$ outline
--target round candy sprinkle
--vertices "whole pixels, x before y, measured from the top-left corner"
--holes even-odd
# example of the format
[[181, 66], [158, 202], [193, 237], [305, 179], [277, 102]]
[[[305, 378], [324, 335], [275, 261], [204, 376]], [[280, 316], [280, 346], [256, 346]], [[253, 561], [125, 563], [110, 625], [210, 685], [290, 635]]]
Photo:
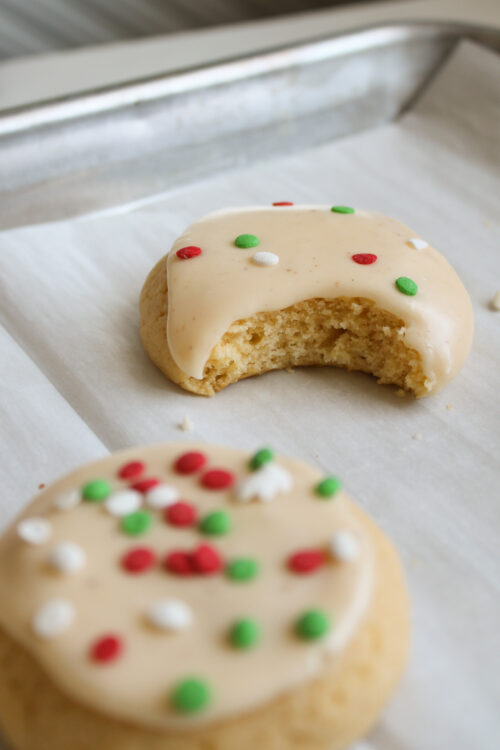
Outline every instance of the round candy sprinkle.
[[295, 625], [295, 631], [298, 636], [306, 640], [315, 640], [321, 638], [330, 630], [331, 626], [330, 619], [327, 614], [319, 610], [309, 610], [304, 613], [297, 621]]
[[420, 251], [428, 247], [428, 243], [424, 240], [419, 238], [411, 238], [408, 242], [413, 248]]
[[316, 485], [315, 490], [316, 494], [324, 498], [330, 498], [334, 496], [340, 490], [342, 486], [342, 482], [338, 477], [332, 476], [326, 477]]
[[122, 479], [135, 479], [143, 473], [145, 469], [145, 464], [140, 461], [133, 461], [129, 462], [121, 467], [118, 472], [118, 477]]
[[352, 255], [352, 260], [356, 263], [362, 265], [368, 265], [372, 264], [377, 261], [377, 255], [370, 253], [357, 253]]
[[38, 609], [32, 620], [31, 626], [34, 633], [40, 638], [48, 640], [57, 637], [66, 631], [72, 624], [75, 618], [75, 609], [73, 605], [70, 601], [63, 599], [53, 599], [48, 601]]
[[95, 502], [100, 502], [106, 499], [111, 493], [112, 489], [110, 484], [106, 480], [100, 479], [96, 479], [85, 484], [82, 490], [82, 496], [84, 500]]
[[303, 575], [315, 572], [318, 569], [325, 563], [325, 557], [323, 553], [313, 549], [300, 551], [291, 555], [288, 561], [288, 567], [295, 573]]
[[156, 478], [148, 478], [139, 480], [131, 485], [131, 489], [143, 494], [147, 493], [149, 491], [160, 484], [160, 480]]
[[174, 709], [180, 713], [194, 713], [202, 710], [207, 707], [211, 699], [211, 690], [208, 684], [203, 680], [192, 677], [179, 682], [174, 688], [171, 695], [171, 702]]
[[164, 599], [152, 603], [147, 610], [146, 617], [150, 624], [162, 630], [171, 631], [182, 631], [187, 629], [193, 624], [193, 616], [192, 611], [188, 605], [181, 601], [176, 599]]
[[261, 631], [259, 623], [257, 621], [250, 618], [245, 618], [236, 622], [231, 628], [229, 634], [229, 638], [233, 646], [240, 649], [248, 649], [256, 646], [260, 638]]
[[213, 490], [226, 489], [232, 486], [235, 480], [234, 475], [229, 471], [222, 469], [210, 469], [203, 474], [200, 481], [205, 488]]
[[176, 575], [183, 576], [190, 576], [195, 574], [195, 570], [192, 561], [192, 557], [190, 553], [184, 551], [178, 550], [168, 553], [164, 561], [164, 565], [167, 570]]
[[115, 661], [120, 656], [123, 651], [123, 642], [120, 637], [110, 634], [101, 637], [94, 642], [90, 650], [90, 656], [93, 661], [100, 663], [109, 663]]
[[142, 494], [132, 489], [124, 489], [111, 494], [105, 501], [104, 506], [107, 512], [111, 515], [119, 517], [135, 512], [142, 506]]
[[167, 522], [172, 525], [182, 527], [188, 527], [194, 525], [197, 521], [197, 512], [194, 506], [187, 502], [183, 501], [179, 501], [171, 505], [165, 509], [164, 517]]
[[274, 452], [271, 448], [264, 447], [256, 452], [251, 458], [249, 462], [249, 467], [253, 470], [257, 470], [266, 464], [274, 460], [275, 456]]
[[259, 239], [255, 235], [246, 233], [237, 236], [234, 242], [238, 248], [247, 249], [255, 247], [259, 245]]
[[417, 294], [418, 288], [417, 284], [411, 279], [407, 277], [399, 277], [395, 282], [396, 288], [402, 293], [409, 296], [414, 296]]
[[218, 551], [213, 547], [209, 545], [201, 545], [191, 554], [191, 564], [195, 571], [196, 572], [202, 575], [211, 575], [219, 572], [224, 567], [224, 562]]
[[292, 206], [295, 204], [292, 202], [282, 201], [280, 202], [273, 202], [272, 205], [275, 206]]
[[249, 558], [238, 558], [233, 560], [227, 565], [226, 570], [227, 576], [234, 581], [243, 582], [249, 581], [255, 578], [259, 572], [259, 565], [256, 560]]
[[201, 248], [197, 246], [187, 246], [180, 249], [176, 252], [177, 257], [182, 260], [189, 259], [199, 256], [202, 252]]
[[121, 524], [122, 529], [127, 535], [136, 536], [141, 535], [147, 532], [153, 523], [153, 518], [147, 511], [139, 510], [123, 517]]
[[35, 517], [22, 520], [17, 526], [17, 534], [25, 543], [35, 546], [42, 545], [48, 541], [52, 534], [52, 527], [49, 521], [43, 518]]
[[335, 533], [330, 540], [329, 545], [330, 552], [335, 559], [340, 562], [349, 562], [355, 559], [359, 553], [359, 545], [357, 540], [353, 534], [347, 531], [340, 530]]
[[123, 568], [128, 572], [134, 574], [143, 573], [150, 569], [156, 562], [156, 555], [153, 550], [147, 547], [137, 547], [128, 551], [123, 557], [121, 563]]
[[354, 212], [354, 208], [348, 206], [344, 206], [338, 205], [339, 206], [335, 206], [331, 207], [331, 211], [336, 213], [345, 214], [353, 214]]
[[148, 507], [159, 510], [166, 508], [174, 503], [179, 499], [180, 495], [179, 491], [175, 487], [165, 484], [160, 484], [145, 493], [145, 502]]
[[48, 560], [50, 567], [60, 573], [67, 574], [78, 572], [86, 566], [87, 562], [87, 557], [83, 548], [74, 542], [68, 541], [61, 542], [54, 546], [49, 555]]
[[70, 491], [63, 492], [57, 495], [53, 502], [53, 506], [56, 510], [63, 511], [67, 511], [75, 509], [79, 505], [81, 501], [81, 493], [77, 490], [68, 490]]
[[255, 253], [252, 257], [252, 262], [259, 266], [269, 267], [277, 265], [279, 262], [279, 256], [275, 253], [264, 251], [260, 251]]
[[231, 529], [231, 519], [228, 513], [222, 509], [218, 511], [214, 511], [206, 515], [201, 521], [199, 525], [199, 528], [202, 533], [208, 535], [226, 535]]
[[181, 474], [191, 474], [201, 469], [206, 464], [207, 458], [202, 452], [188, 452], [178, 457], [174, 464], [175, 471]]

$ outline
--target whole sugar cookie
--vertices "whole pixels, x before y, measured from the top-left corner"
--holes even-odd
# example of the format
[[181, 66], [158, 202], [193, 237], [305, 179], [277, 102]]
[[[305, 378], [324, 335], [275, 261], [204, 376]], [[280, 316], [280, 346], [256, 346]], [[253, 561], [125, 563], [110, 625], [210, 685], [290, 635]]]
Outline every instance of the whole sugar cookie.
[[190, 226], [148, 276], [141, 294], [141, 336], [148, 355], [169, 379], [195, 394], [211, 395], [237, 380], [276, 369], [309, 365], [333, 365], [374, 374], [380, 383], [393, 384], [419, 397], [438, 391], [458, 373], [470, 350], [473, 333], [473, 315], [470, 299], [460, 279], [445, 258], [409, 228], [390, 217], [345, 206], [296, 206], [290, 205], [225, 210], [212, 213]]
[[[42, 492], [0, 540], [0, 729], [17, 750], [253, 750], [334, 750], [346, 747], [372, 726], [394, 688], [406, 662], [408, 639], [408, 601], [401, 567], [390, 541], [344, 493], [340, 480], [300, 462], [278, 457], [267, 447], [251, 455], [230, 448], [166, 444], [119, 453], [74, 472]], [[141, 506], [126, 514], [109, 512], [109, 498], [143, 487]], [[153, 481], [183, 498], [172, 505], [147, 504]], [[25, 531], [29, 518], [51, 530], [34, 544]], [[72, 504], [60, 502], [71, 494]]]

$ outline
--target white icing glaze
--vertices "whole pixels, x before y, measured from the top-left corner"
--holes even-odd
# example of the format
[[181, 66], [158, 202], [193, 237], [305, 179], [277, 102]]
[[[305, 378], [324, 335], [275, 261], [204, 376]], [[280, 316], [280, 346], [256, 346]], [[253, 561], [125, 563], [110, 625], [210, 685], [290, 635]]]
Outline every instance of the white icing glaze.
[[[54, 682], [75, 700], [101, 713], [151, 728], [184, 727], [200, 722], [210, 722], [256, 708], [329, 668], [361, 624], [371, 600], [374, 573], [369, 531], [342, 490], [331, 500], [320, 499], [314, 490], [322, 473], [297, 461], [279, 458], [256, 472], [248, 470], [249, 456], [235, 450], [211, 446], [183, 446], [172, 444], [139, 449], [115, 455], [77, 471], [42, 492], [26, 513], [49, 521], [52, 528], [53, 550], [21, 543], [16, 524], [0, 539], [0, 626], [31, 653]], [[119, 468], [132, 459], [144, 461], [148, 475], [157, 477], [196, 507], [200, 516], [226, 508], [232, 519], [231, 533], [220, 537], [203, 537], [198, 527], [180, 528], [165, 523], [162, 508], [149, 510], [155, 521], [145, 536], [126, 536], [121, 527], [122, 520], [103, 512], [103, 503], [83, 502], [65, 514], [54, 509], [54, 499], [69, 490], [77, 490], [98, 476], [110, 482], [115, 493], [125, 489], [129, 483], [118, 478]], [[213, 491], [200, 485], [200, 472], [183, 476], [172, 469], [176, 458], [187, 450], [200, 450], [209, 457], [204, 470], [219, 466], [234, 473], [239, 485], [256, 476], [276, 476], [274, 490], [283, 496], [274, 502], [235, 502], [235, 488]], [[260, 572], [252, 581], [238, 582], [222, 571], [210, 576], [197, 575], [186, 578], [168, 573], [161, 562], [171, 550], [193, 550], [203, 544], [214, 545], [226, 563], [246, 557], [257, 560]], [[347, 565], [327, 564], [305, 578], [291, 573], [286, 564], [292, 552], [313, 547], [324, 550], [336, 531], [350, 532], [359, 543], [359, 555]], [[192, 674], [202, 676], [211, 686], [215, 700], [205, 713], [193, 716], [177, 715], [167, 697], [178, 681]], [[299, 615], [311, 608], [324, 609], [335, 626], [322, 641], [306, 642], [293, 635], [293, 624]], [[238, 618], [251, 616], [258, 620], [263, 634], [259, 645], [242, 658], [227, 642], [227, 631]], [[69, 540], [87, 553], [87, 566], [77, 575], [54, 575], [47, 564], [49, 555]], [[124, 641], [123, 653], [104, 670], [89, 657], [92, 643], [111, 632]], [[125, 554], [144, 545], [154, 552], [158, 563], [147, 571], [131, 575], [121, 566]], [[67, 567], [68, 556], [63, 552], [60, 567]]]
[[[173, 359], [183, 372], [197, 379], [203, 378], [204, 368], [214, 346], [234, 322], [261, 312], [282, 309], [308, 298], [366, 297], [405, 321], [405, 344], [419, 352], [427, 378], [429, 391], [439, 389], [457, 373], [465, 360], [472, 342], [473, 318], [469, 297], [458, 277], [445, 258], [430, 246], [418, 252], [409, 243], [416, 240], [414, 232], [395, 220], [375, 213], [358, 210], [352, 215], [333, 213], [328, 206], [293, 206], [286, 210], [276, 207], [262, 207], [221, 211], [210, 214], [189, 227], [175, 243], [167, 259], [168, 310], [167, 339]], [[256, 266], [252, 261], [253, 251], [235, 248], [234, 238], [245, 231], [259, 237], [259, 252], [273, 252], [279, 255], [280, 265], [268, 269]], [[419, 286], [416, 296], [403, 295], [395, 286], [396, 278], [410, 277]], [[199, 245], [203, 253], [194, 260], [180, 261], [174, 253], [184, 245]], [[372, 265], [358, 265], [351, 260], [355, 253], [375, 253], [379, 258]]]

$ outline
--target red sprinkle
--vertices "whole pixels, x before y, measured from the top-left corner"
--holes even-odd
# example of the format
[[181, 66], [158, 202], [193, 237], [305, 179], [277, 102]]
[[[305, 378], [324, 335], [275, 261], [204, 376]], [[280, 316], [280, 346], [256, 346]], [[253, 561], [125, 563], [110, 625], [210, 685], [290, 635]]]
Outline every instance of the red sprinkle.
[[292, 206], [295, 204], [292, 202], [283, 201], [281, 202], [273, 202], [272, 206]]
[[313, 572], [322, 566], [325, 562], [325, 555], [321, 552], [317, 550], [304, 550], [293, 554], [288, 561], [288, 566], [294, 573], [301, 574], [308, 574]]
[[219, 552], [213, 547], [209, 545], [200, 545], [192, 554], [192, 564], [196, 572], [202, 575], [210, 575], [219, 572], [224, 566], [224, 562]]
[[120, 637], [113, 635], [107, 635], [101, 637], [95, 641], [91, 648], [90, 654], [92, 659], [97, 662], [104, 663], [108, 663], [117, 659], [121, 654], [123, 650], [123, 642]]
[[202, 252], [201, 248], [197, 246], [187, 246], [180, 249], [176, 252], [177, 257], [183, 260], [193, 258], [200, 255]]
[[352, 255], [352, 259], [355, 263], [363, 265], [367, 265], [372, 264], [377, 260], [377, 255], [370, 253], [359, 253]]
[[147, 478], [138, 481], [132, 484], [131, 488], [141, 493], [145, 493], [154, 487], [160, 484], [160, 480], [156, 478]]
[[191, 474], [201, 469], [206, 464], [207, 458], [203, 453], [197, 452], [188, 452], [178, 457], [174, 464], [174, 469], [181, 474]]
[[189, 576], [194, 575], [196, 571], [193, 569], [191, 554], [188, 552], [178, 550], [178, 551], [169, 552], [164, 561], [164, 565], [166, 569], [175, 574], [181, 576]]
[[214, 490], [230, 488], [234, 484], [235, 478], [231, 472], [223, 469], [210, 469], [203, 474], [200, 481], [205, 488]]
[[194, 525], [197, 521], [197, 512], [195, 507], [189, 503], [184, 501], [178, 501], [167, 507], [164, 512], [165, 520], [172, 525], [182, 527], [188, 527]]
[[141, 475], [145, 469], [145, 464], [140, 461], [133, 461], [124, 465], [120, 468], [118, 472], [118, 476], [122, 479], [133, 479]]
[[125, 554], [122, 559], [122, 567], [130, 573], [143, 573], [150, 569], [156, 563], [156, 555], [149, 547], [136, 547]]

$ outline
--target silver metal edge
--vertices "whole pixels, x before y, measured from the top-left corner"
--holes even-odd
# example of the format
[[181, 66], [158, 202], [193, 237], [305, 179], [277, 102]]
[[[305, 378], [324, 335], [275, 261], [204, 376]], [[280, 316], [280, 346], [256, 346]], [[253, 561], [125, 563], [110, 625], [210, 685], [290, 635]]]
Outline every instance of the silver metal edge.
[[475, 39], [500, 50], [500, 31], [483, 26], [449, 23], [417, 21], [403, 24], [397, 23], [357, 29], [333, 36], [275, 49], [269, 52], [225, 60], [218, 63], [153, 77], [51, 100], [5, 111], [0, 114], [0, 136], [15, 134], [45, 126], [112, 111], [186, 92], [241, 80], [294, 66], [308, 64], [418, 37], [446, 36]]

